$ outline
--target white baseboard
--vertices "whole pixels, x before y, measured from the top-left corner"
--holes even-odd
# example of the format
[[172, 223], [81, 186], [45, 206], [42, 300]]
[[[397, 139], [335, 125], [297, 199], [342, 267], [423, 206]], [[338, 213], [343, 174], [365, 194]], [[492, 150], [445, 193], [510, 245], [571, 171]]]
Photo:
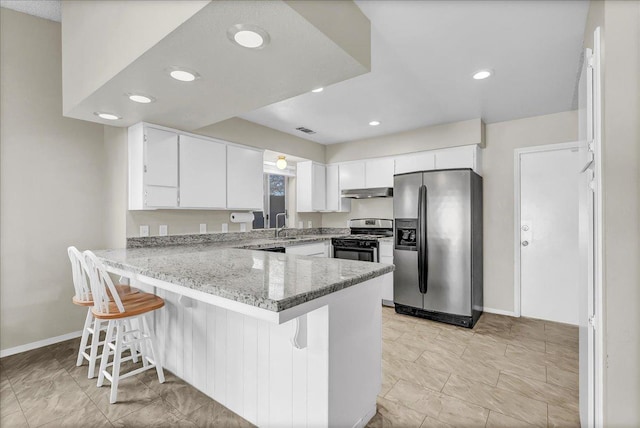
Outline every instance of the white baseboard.
[[489, 307], [485, 307], [484, 306], [483, 311], [484, 312], [501, 315], [516, 317], [515, 312], [511, 311], [507, 311], [499, 309], [487, 308]]
[[2, 358], [16, 354], [47, 346], [53, 344], [76, 338], [82, 336], [82, 330], [73, 332], [58, 336], [22, 345], [11, 348], [0, 350], [0, 358]]

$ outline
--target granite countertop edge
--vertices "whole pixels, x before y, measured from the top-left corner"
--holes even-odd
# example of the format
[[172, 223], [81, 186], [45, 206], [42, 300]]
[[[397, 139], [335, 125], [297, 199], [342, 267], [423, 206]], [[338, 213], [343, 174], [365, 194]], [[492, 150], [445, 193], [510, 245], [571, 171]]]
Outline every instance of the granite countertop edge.
[[280, 312], [352, 286], [386, 274], [394, 271], [395, 266], [388, 264], [377, 264], [377, 269], [352, 277], [343, 279], [321, 288], [278, 300], [267, 299], [251, 294], [228, 290], [208, 284], [199, 284], [189, 283], [187, 278], [143, 269], [120, 262], [114, 261], [99, 255], [97, 256], [109, 267], [159, 280], [205, 293], [274, 312]]

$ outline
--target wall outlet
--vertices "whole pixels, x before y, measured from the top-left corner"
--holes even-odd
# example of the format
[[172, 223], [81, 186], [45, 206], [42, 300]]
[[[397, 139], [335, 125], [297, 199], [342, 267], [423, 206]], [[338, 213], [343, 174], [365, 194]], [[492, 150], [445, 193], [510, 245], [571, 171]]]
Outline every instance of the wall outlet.
[[228, 231], [228, 223], [222, 223], [222, 225], [221, 229], [223, 233], [229, 232]]
[[168, 225], [159, 225], [159, 236], [167, 236], [168, 234]]
[[139, 228], [139, 236], [142, 237], [148, 237], [149, 235], [149, 226], [147, 225], [141, 225]]
[[298, 227], [299, 229], [303, 229], [304, 227], [304, 223], [303, 221], [299, 221], [298, 223]]
[[313, 226], [312, 221], [308, 221], [307, 223], [307, 227], [310, 228], [314, 227]]
[[207, 224], [200, 224], [199, 227], [199, 231], [202, 235], [203, 234], [207, 233]]
[[240, 226], [240, 231], [242, 232], [246, 232], [247, 230], [247, 228], [246, 223], [241, 223]]

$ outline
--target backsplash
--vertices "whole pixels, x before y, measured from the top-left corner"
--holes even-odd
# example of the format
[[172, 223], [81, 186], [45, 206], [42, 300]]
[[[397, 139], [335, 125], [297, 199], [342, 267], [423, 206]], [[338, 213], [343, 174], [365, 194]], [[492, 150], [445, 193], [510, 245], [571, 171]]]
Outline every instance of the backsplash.
[[[162, 246], [211, 243], [217, 243], [251, 239], [264, 239], [273, 238], [275, 233], [274, 229], [261, 229], [245, 232], [238, 232], [195, 234], [189, 234], [162, 236], [136, 237], [131, 237], [127, 238], [127, 248], [140, 248]], [[287, 229], [287, 236], [349, 234], [349, 228], [322, 228], [308, 228], [304, 229], [290, 228]]]

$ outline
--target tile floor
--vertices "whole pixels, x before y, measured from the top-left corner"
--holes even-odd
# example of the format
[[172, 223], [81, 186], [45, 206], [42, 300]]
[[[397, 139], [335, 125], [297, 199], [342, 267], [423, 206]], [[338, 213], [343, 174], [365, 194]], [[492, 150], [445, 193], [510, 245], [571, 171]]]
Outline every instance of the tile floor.
[[[578, 427], [578, 331], [575, 327], [535, 320], [484, 314], [474, 329], [470, 330], [396, 314], [391, 308], [383, 308], [383, 382], [378, 401], [378, 412], [369, 427], [526, 427], [531, 426]], [[119, 404], [108, 404], [108, 387], [96, 388], [95, 381], [86, 378], [86, 365], [76, 368], [75, 359], [79, 339], [0, 359], [0, 427], [146, 427], [243, 427], [251, 424], [167, 372], [166, 384], [159, 384], [153, 372], [147, 372], [120, 382]]]

